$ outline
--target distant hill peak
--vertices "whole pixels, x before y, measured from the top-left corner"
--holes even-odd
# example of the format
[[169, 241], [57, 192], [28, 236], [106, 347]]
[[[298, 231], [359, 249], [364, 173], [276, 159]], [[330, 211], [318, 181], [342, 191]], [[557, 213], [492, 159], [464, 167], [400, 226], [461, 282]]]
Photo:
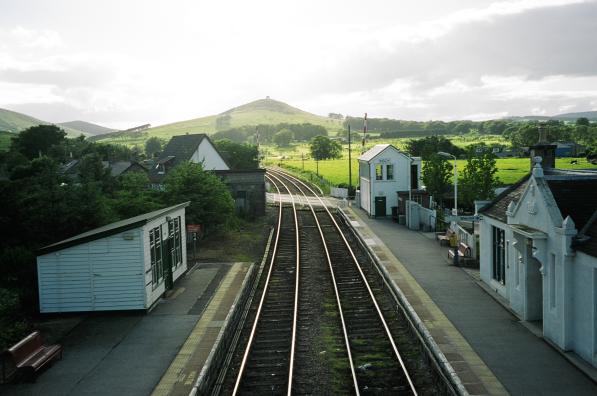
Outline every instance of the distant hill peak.
[[81, 131], [87, 134], [94, 135], [99, 135], [108, 133], [116, 131], [113, 129], [107, 128], [96, 124], [84, 121], [78, 120], [74, 120], [76, 121], [72, 121], [60, 123], [58, 125], [76, 130]]
[[307, 112], [291, 106], [283, 102], [272, 99], [269, 96], [264, 99], [261, 99], [250, 102], [240, 106], [235, 107], [224, 112], [219, 115], [227, 115], [238, 112], [261, 111], [268, 111], [286, 114], [306, 114]]

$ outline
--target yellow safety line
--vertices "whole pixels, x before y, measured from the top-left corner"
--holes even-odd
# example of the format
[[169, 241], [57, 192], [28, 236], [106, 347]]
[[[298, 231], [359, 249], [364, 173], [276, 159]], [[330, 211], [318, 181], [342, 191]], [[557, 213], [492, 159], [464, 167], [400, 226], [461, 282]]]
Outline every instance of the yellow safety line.
[[[243, 267], [243, 263], [235, 263], [222, 280], [210, 303], [206, 308], [187, 339], [158, 384], [152, 393], [152, 396], [165, 396], [169, 394], [177, 383], [188, 383], [189, 379], [185, 370], [187, 364], [197, 349], [214, 317], [221, 305], [224, 297], [228, 291], [237, 274]], [[187, 373], [195, 380], [202, 367], [195, 367]]]

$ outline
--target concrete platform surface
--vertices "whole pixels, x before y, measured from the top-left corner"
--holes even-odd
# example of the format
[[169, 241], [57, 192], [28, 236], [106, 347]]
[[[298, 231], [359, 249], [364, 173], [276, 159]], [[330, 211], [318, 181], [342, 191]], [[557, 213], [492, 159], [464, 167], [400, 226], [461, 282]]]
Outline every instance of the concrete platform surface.
[[597, 385], [546, 343], [527, 330], [518, 319], [491, 297], [462, 269], [450, 265], [446, 258], [447, 250], [421, 232], [411, 231], [386, 219], [370, 219], [362, 209], [351, 208], [346, 211], [356, 227], [373, 248], [380, 252], [385, 266], [424, 322], [442, 351], [460, 376], [468, 391], [472, 394], [551, 395], [597, 395]]
[[64, 349], [63, 359], [54, 363], [52, 367], [40, 374], [36, 382], [0, 386], [0, 394], [13, 395], [146, 395], [150, 394], [173, 360], [200, 318], [222, 280], [234, 265], [228, 264], [202, 264], [188, 272], [185, 277], [176, 283], [172, 294], [159, 302], [150, 314], [135, 312], [110, 312], [90, 315], [71, 331], [62, 342]]

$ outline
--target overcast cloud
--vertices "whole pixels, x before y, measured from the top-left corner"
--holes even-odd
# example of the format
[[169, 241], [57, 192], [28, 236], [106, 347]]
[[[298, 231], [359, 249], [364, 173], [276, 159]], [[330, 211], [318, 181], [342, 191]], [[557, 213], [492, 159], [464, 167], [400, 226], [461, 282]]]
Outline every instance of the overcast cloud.
[[3, 0], [0, 6], [0, 106], [54, 122], [81, 119], [113, 127], [126, 127], [146, 123], [158, 124], [213, 114], [266, 95], [321, 115], [333, 112], [356, 115], [368, 112], [371, 116], [422, 120], [487, 119], [507, 116], [597, 110], [597, 1], [551, 0], [491, 1], [487, 0], [437, 1], [299, 1], [220, 1], [211, 3], [191, 1], [123, 1], [81, 2], [73, 0]]

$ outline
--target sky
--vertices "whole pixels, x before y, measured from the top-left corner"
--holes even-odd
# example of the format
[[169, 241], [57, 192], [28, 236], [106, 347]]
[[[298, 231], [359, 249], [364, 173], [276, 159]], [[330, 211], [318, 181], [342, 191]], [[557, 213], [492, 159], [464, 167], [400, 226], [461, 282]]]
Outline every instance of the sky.
[[551, 115], [568, 112], [597, 110], [597, 0], [367, 0], [248, 0], [168, 0], [0, 0], [0, 106], [55, 123], [79, 119], [115, 128], [126, 128], [148, 123], [158, 125], [219, 113], [239, 105], [268, 96], [316, 114], [340, 113], [345, 115], [420, 120], [492, 119], [518, 115]]

